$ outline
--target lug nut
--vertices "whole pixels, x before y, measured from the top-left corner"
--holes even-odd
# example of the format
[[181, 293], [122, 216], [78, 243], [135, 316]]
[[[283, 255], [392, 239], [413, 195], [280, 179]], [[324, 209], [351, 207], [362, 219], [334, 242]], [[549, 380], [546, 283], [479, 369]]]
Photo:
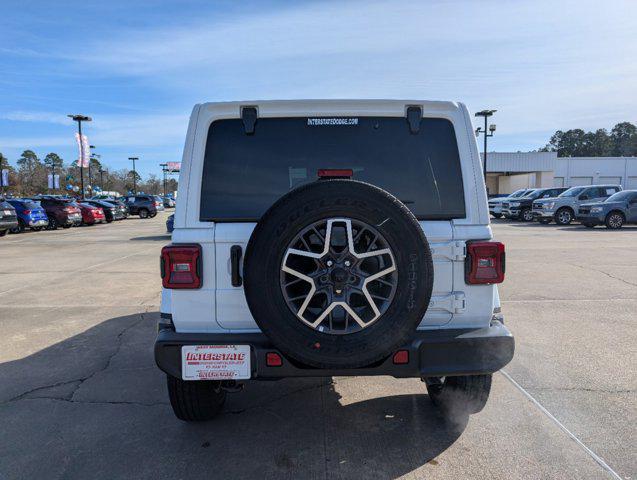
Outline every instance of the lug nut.
[[351, 264], [352, 263], [348, 260], [347, 259], [344, 263], [345, 266], [349, 267]]
[[327, 266], [330, 267], [333, 265], [333, 262], [330, 260], [327, 261]]

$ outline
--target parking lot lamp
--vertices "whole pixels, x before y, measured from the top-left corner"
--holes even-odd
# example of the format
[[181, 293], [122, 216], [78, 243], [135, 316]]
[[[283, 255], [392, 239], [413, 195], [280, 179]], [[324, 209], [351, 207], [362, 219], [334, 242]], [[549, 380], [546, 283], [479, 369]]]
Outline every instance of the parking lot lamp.
[[166, 190], [167, 184], [167, 178], [168, 166], [167, 162], [162, 164], [158, 164], [162, 167], [163, 179], [163, 188], [164, 196], [165, 198], [167, 194]]
[[136, 194], [136, 177], [135, 162], [140, 159], [137, 157], [129, 157], [129, 161], [130, 159], [133, 163], [133, 194], [137, 195]]
[[[493, 123], [487, 130], [488, 117], [492, 116], [498, 110], [483, 110], [475, 113], [475, 117], [484, 117], [484, 131], [480, 126], [475, 131], [477, 137], [481, 132], [484, 137], [483, 165], [483, 173], [485, 184], [485, 188], [487, 181], [487, 141], [488, 137], [493, 137], [496, 127]], [[488, 187], [487, 189], [487, 195], [488, 193]]]
[[83, 121], [88, 122], [92, 121], [92, 118], [84, 115], [76, 114], [69, 114], [67, 116], [78, 123], [78, 129], [80, 149], [80, 157], [79, 161], [81, 182], [81, 191], [82, 199], [86, 198], [85, 197], [84, 185], [83, 172], [83, 160], [84, 154], [83, 150], [82, 133], [81, 125]]

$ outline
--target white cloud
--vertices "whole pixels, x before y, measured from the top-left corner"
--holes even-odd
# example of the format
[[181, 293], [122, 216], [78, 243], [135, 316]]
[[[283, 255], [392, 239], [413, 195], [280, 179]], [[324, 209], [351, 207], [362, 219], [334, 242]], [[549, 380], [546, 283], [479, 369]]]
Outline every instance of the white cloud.
[[0, 119], [21, 122], [28, 122], [45, 123], [65, 125], [70, 125], [74, 122], [65, 115], [56, 113], [46, 112], [13, 111], [11, 111], [0, 115]]

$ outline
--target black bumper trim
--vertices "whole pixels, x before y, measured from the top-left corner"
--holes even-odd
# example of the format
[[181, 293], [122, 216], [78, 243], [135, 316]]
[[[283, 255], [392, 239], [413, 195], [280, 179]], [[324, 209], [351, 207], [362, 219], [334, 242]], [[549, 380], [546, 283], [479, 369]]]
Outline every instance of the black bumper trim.
[[[482, 374], [497, 372], [512, 360], [514, 352], [514, 338], [508, 329], [500, 322], [496, 320], [488, 327], [477, 329], [448, 329], [416, 331], [412, 340], [399, 350], [409, 350], [409, 363], [402, 365], [393, 365], [392, 355], [383, 361], [368, 367], [351, 369], [321, 369], [302, 366], [288, 359], [270, 343], [268, 337], [261, 333], [177, 333], [171, 327], [159, 329], [154, 349], [156, 363], [161, 370], [174, 377], [181, 378], [181, 347], [185, 345], [228, 344], [246, 344], [251, 346], [252, 379], [270, 379], [292, 377], [363, 376], [386, 375], [402, 378], [419, 378], [429, 376], [440, 376]], [[278, 352], [283, 359], [283, 365], [276, 367], [266, 367], [265, 358], [268, 352]]]

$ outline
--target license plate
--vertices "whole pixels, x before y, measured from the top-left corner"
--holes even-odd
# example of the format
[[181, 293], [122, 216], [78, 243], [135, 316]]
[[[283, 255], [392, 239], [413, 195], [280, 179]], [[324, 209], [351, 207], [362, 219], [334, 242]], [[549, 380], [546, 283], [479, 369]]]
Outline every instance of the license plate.
[[9, 210], [4, 210], [4, 215], [9, 216], [13, 213]]
[[251, 378], [250, 357], [250, 345], [191, 345], [182, 347], [182, 380], [220, 380], [247, 379]]

